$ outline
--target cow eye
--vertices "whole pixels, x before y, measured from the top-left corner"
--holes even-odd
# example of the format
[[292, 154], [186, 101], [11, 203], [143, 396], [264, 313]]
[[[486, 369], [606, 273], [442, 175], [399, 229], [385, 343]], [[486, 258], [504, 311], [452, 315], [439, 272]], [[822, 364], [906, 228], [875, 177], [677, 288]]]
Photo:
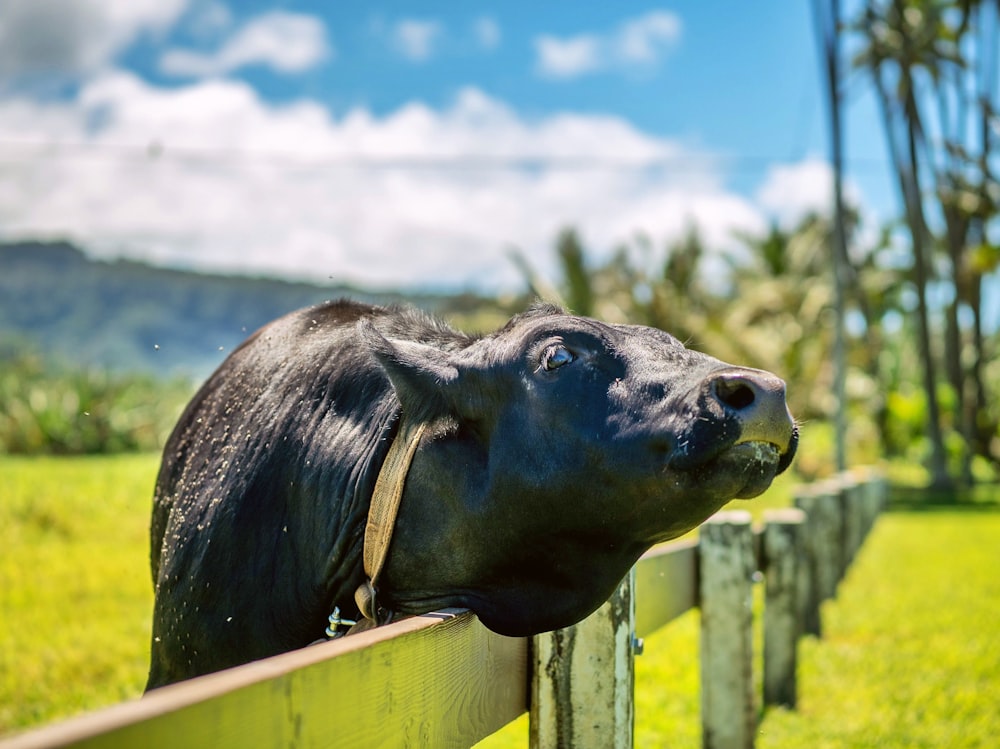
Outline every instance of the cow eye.
[[563, 346], [559, 345], [555, 345], [546, 349], [542, 357], [541, 365], [547, 371], [553, 371], [561, 367], [574, 361], [576, 357], [573, 353]]

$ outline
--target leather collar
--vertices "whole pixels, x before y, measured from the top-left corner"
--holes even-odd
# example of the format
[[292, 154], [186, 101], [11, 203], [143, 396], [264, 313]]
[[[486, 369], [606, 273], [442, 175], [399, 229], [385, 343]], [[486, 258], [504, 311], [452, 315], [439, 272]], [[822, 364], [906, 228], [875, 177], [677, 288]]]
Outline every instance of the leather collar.
[[404, 414], [400, 418], [399, 428], [377, 477], [369, 510], [364, 534], [363, 563], [366, 580], [355, 592], [355, 600], [363, 617], [369, 621], [369, 626], [387, 623], [392, 618], [392, 612], [383, 609], [377, 604], [378, 579], [386, 560], [406, 480], [418, 445], [427, 425], [423, 423], [411, 423]]

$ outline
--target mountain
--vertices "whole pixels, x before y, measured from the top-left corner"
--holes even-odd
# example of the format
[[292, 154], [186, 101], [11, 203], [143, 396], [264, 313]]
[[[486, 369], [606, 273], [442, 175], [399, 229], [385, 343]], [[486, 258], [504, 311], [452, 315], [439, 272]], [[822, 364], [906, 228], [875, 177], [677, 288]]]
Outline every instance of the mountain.
[[0, 354], [29, 346], [43, 355], [72, 365], [199, 377], [207, 375], [235, 346], [263, 324], [294, 309], [335, 298], [345, 297], [382, 304], [406, 301], [431, 312], [471, 314], [480, 309], [493, 310], [499, 319], [499, 303], [470, 294], [458, 295], [366, 291], [343, 285], [326, 285], [291, 282], [267, 278], [205, 274], [169, 269], [127, 260], [104, 261], [90, 258], [83, 250], [66, 242], [33, 242], [0, 243]]

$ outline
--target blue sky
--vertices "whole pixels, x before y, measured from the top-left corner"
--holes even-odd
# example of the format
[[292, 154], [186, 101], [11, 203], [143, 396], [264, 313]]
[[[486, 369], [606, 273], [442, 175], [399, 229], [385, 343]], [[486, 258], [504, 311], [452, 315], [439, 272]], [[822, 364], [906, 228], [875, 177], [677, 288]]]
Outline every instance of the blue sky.
[[[321, 101], [336, 114], [361, 105], [382, 116], [417, 98], [435, 108], [445, 107], [460, 89], [473, 85], [531, 117], [562, 111], [618, 114], [646, 132], [677, 136], [757, 158], [794, 160], [823, 147], [818, 108], [821, 104], [808, 3], [787, 0], [756, 3], [687, 2], [663, 6], [646, 2], [594, 3], [571, 2], [480, 4], [432, 3], [382, 3], [364, 12], [352, 5], [309, 2], [240, 4], [240, 15], [249, 17], [278, 8], [323, 19], [330, 52], [322, 63], [295, 76], [277, 74], [266, 65], [252, 65], [235, 72], [272, 101], [290, 100], [304, 95]], [[673, 22], [677, 31], [651, 43], [650, 60], [631, 63], [608, 61], [560, 74], [544, 72], [537, 46], [547, 36], [567, 41], [584, 36], [615, 37], [627, 23], [659, 14]], [[127, 58], [149, 78], [170, 86], [179, 80], [158, 70], [162, 50], [144, 45]], [[400, 42], [405, 25], [424, 29], [425, 44]], [[214, 45], [208, 39], [177, 33], [178, 42], [211, 51]]]
[[[726, 249], [734, 230], [762, 231], [771, 219], [788, 222], [829, 202], [825, 112], [809, 4], [797, 0], [582, 3], [417, 3], [225, 2], [221, 0], [16, 0], [0, 5], [0, 161], [0, 231], [4, 238], [67, 236], [102, 256], [127, 255], [179, 266], [351, 281], [374, 285], [510, 287], [519, 281], [508, 252], [518, 247], [544, 272], [551, 272], [551, 241], [561, 226], [576, 225], [597, 259], [642, 233], [660, 247], [696, 222], [713, 245]], [[852, 195], [882, 220], [895, 212], [895, 198], [883, 173], [882, 134], [861, 77], [851, 81], [848, 133]]]

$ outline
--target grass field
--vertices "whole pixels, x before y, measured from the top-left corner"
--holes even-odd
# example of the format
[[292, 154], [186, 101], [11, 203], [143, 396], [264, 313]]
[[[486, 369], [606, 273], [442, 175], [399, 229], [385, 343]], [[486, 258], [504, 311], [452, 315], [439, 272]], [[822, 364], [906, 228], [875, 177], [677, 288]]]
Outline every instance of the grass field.
[[0, 734], [138, 696], [144, 684], [153, 592], [148, 569], [148, 522], [157, 457], [147, 455], [106, 458], [0, 458]]
[[[824, 605], [824, 639], [802, 641], [799, 710], [768, 710], [760, 724], [759, 748], [993, 747], [1000, 735], [1000, 573], [1000, 513], [982, 505], [974, 510], [958, 508], [888, 513], [881, 518], [841, 586], [837, 599]], [[151, 603], [146, 529], [156, 457], [62, 459], [0, 459], [0, 735], [139, 695], [145, 676]], [[646, 640], [645, 654], [637, 660], [637, 746], [699, 747], [698, 614], [692, 611]], [[526, 721], [522, 720], [482, 744], [491, 748], [527, 746]], [[751, 507], [782, 502], [780, 487], [776, 497]]]
[[797, 746], [863, 749], [868, 747], [987, 748], [1000, 744], [1000, 512], [942, 510], [887, 514], [882, 518], [843, 583], [837, 600], [826, 605], [824, 639], [804, 641], [801, 672], [801, 702], [798, 711], [774, 711], [765, 718], [760, 748]]

